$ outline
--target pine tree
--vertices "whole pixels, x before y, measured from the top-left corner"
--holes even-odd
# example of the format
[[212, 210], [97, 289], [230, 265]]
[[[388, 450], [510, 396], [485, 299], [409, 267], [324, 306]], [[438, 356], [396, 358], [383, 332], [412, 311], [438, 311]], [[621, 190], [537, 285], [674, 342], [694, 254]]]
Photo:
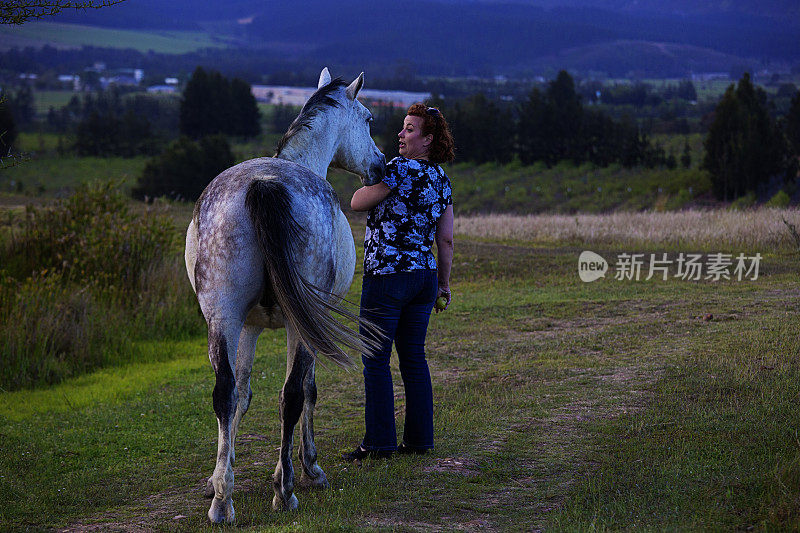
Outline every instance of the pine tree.
[[549, 112], [545, 119], [548, 127], [547, 151], [549, 160], [552, 164], [565, 159], [581, 160], [579, 137], [583, 115], [583, 111], [579, 96], [576, 92], [573, 78], [566, 71], [561, 70], [556, 79], [549, 83], [546, 95], [549, 106]]
[[243, 136], [254, 136], [260, 134], [260, 112], [249, 84], [239, 79], [230, 81], [218, 72], [213, 71], [207, 72], [199, 66], [194, 72], [184, 91], [180, 111], [180, 129], [181, 133], [195, 139], [208, 135], [223, 134]]
[[234, 115], [235, 135], [250, 137], [260, 134], [261, 130], [260, 120], [261, 114], [249, 83], [235, 77], [231, 82], [230, 90]]
[[729, 86], [716, 108], [714, 118], [704, 143], [706, 151], [703, 166], [711, 173], [713, 190], [717, 198], [727, 201], [735, 199], [749, 192], [758, 193], [760, 188], [766, 185], [771, 178], [785, 170], [785, 145], [779, 131], [768, 113], [764, 91], [753, 86], [749, 74], [745, 73], [737, 86]]
[[522, 163], [529, 165], [537, 161], [547, 160], [548, 130], [548, 122], [549, 110], [543, 94], [538, 88], [534, 88], [529, 95], [528, 99], [520, 106], [517, 127], [517, 150]]
[[800, 157], [800, 91], [797, 91], [791, 102], [791, 106], [785, 120], [785, 131], [788, 142], [793, 155], [796, 157]]
[[681, 165], [685, 168], [690, 168], [692, 160], [691, 153], [691, 148], [687, 142], [685, 142], [682, 154], [680, 159]]
[[0, 159], [6, 157], [9, 153], [15, 141], [18, 134], [14, 118], [8, 103], [7, 93], [2, 92], [0, 95]]
[[198, 66], [193, 73], [184, 90], [181, 102], [179, 121], [181, 133], [193, 138], [202, 136], [204, 132], [208, 129], [207, 102], [210, 91], [210, 81], [204, 69]]

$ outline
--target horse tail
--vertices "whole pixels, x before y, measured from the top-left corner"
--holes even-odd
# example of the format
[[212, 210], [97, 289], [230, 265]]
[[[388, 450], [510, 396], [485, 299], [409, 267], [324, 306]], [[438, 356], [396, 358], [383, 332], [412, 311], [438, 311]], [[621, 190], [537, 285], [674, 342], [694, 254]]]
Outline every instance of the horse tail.
[[[305, 349], [325, 355], [344, 368], [353, 364], [337, 342], [363, 353], [369, 354], [378, 347], [378, 340], [383, 335], [377, 327], [344, 308], [333, 295], [309, 282], [298, 272], [292, 244], [300, 242], [305, 231], [292, 215], [290, 196], [284, 184], [274, 180], [256, 180], [249, 186], [246, 196], [246, 206], [255, 229], [256, 238], [265, 262], [266, 280], [280, 306], [288, 326], [295, 328]], [[365, 336], [341, 323], [330, 315], [331, 311], [355, 322], [369, 332], [370, 336]]]

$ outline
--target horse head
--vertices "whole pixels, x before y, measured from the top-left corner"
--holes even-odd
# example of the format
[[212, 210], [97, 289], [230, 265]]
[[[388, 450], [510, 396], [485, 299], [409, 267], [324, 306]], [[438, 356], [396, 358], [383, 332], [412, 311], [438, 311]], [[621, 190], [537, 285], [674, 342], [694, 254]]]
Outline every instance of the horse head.
[[[363, 185], [373, 185], [379, 183], [385, 176], [385, 156], [376, 146], [370, 134], [370, 124], [373, 119], [373, 115], [357, 98], [364, 82], [363, 72], [336, 97], [340, 104], [339, 112], [334, 127], [337, 137], [337, 143], [334, 158], [330, 165], [360, 175]], [[330, 74], [327, 67], [322, 70], [318, 85], [318, 90], [332, 82]]]

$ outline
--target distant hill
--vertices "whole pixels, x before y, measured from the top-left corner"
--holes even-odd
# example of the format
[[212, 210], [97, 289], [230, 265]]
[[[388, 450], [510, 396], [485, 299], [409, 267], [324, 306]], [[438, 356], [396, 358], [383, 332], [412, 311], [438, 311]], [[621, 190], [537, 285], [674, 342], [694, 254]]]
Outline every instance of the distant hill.
[[[746, 16], [768, 17], [778, 19], [789, 19], [796, 23], [800, 22], [800, 3], [795, 0], [473, 0], [484, 3], [501, 4], [514, 3], [547, 8], [566, 7], [588, 7], [620, 12], [662, 14], [682, 13], [687, 15]], [[445, 2], [462, 3], [463, 0], [440, 0]]]
[[635, 71], [649, 76], [686, 75], [691, 71], [726, 71], [738, 65], [764, 65], [773, 62], [800, 63], [800, 1], [776, 0], [764, 3], [751, 0], [538, 0], [497, 1], [410, 0], [401, 4], [387, 0], [298, 0], [291, 2], [236, 0], [224, 3], [207, 0], [132, 0], [101, 10], [63, 13], [59, 19], [107, 27], [203, 31], [245, 48], [254, 48], [298, 63], [333, 64], [387, 69], [392, 64], [422, 73], [444, 75], [485, 75], [529, 73], [546, 68], [565, 68], [622, 74]]
[[565, 49], [556, 54], [544, 57], [534, 63], [541, 69], [551, 68], [555, 65], [561, 65], [577, 72], [603, 72], [612, 77], [627, 77], [631, 75], [645, 77], [657, 72], [666, 77], [679, 77], [688, 71], [702, 73], [723, 71], [728, 72], [726, 67], [741, 64], [745, 59], [707, 49], [680, 44], [637, 41], [616, 41], [608, 43]]

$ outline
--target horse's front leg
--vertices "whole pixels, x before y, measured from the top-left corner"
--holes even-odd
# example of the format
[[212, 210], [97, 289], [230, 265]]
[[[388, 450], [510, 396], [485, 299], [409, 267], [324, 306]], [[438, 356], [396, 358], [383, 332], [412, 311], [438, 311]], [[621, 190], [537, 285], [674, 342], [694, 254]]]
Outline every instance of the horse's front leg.
[[273, 510], [292, 510], [298, 508], [298, 501], [294, 493], [294, 474], [292, 461], [293, 435], [294, 429], [303, 411], [304, 397], [303, 379], [306, 373], [309, 359], [303, 354], [309, 354], [301, 345], [297, 336], [291, 327], [287, 323], [287, 367], [285, 384], [280, 394], [279, 405], [279, 412], [281, 424], [281, 443], [280, 454], [273, 478], [274, 491]]
[[[255, 353], [256, 344], [258, 337], [263, 330], [261, 326], [245, 325], [240, 335], [236, 357], [236, 368], [235, 377], [238, 396], [236, 411], [233, 419], [231, 441], [233, 445], [231, 449], [231, 466], [235, 465], [235, 445], [240, 423], [249, 407], [252, 396], [252, 391], [250, 385], [250, 379]], [[207, 481], [204, 491], [204, 496], [208, 498], [214, 497], [215, 491], [211, 476]]]
[[317, 452], [314, 441], [314, 434], [313, 415], [317, 397], [317, 390], [315, 382], [315, 364], [313, 355], [303, 350], [304, 357], [308, 357], [307, 369], [303, 379], [304, 399], [302, 425], [302, 442], [299, 450], [299, 454], [303, 470], [299, 484], [303, 487], [314, 488], [328, 488], [329, 484], [323, 471], [317, 462]]
[[214, 523], [233, 522], [235, 516], [232, 500], [234, 477], [232, 465], [233, 449], [233, 423], [238, 397], [233, 369], [235, 366], [237, 345], [242, 326], [241, 322], [230, 320], [209, 322], [209, 357], [216, 375], [216, 381], [213, 393], [213, 407], [217, 417], [219, 432], [216, 465], [210, 480], [214, 490], [214, 497], [208, 513], [209, 519]]

